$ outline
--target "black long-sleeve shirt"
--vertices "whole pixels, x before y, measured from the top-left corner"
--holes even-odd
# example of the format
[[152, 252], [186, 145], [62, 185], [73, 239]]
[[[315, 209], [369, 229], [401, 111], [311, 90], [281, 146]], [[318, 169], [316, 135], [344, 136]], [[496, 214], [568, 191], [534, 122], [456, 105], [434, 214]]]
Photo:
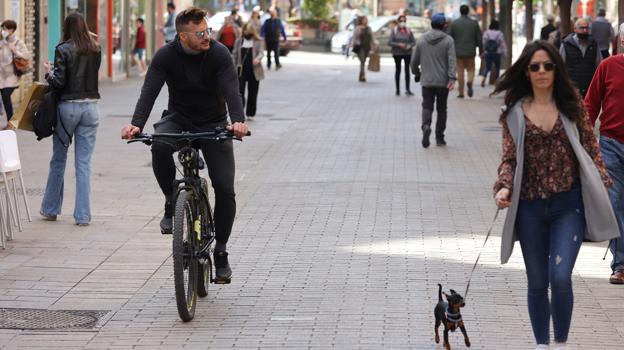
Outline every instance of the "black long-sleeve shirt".
[[178, 37], [156, 52], [146, 75], [131, 123], [142, 129], [145, 125], [158, 95], [164, 83], [167, 83], [169, 94], [168, 110], [179, 114], [189, 120], [196, 125], [202, 125], [210, 123], [218, 123], [227, 121], [228, 112], [232, 122], [244, 122], [243, 106], [238, 86], [238, 78], [228, 48], [211, 39], [210, 50], [197, 54], [189, 54], [184, 51]]

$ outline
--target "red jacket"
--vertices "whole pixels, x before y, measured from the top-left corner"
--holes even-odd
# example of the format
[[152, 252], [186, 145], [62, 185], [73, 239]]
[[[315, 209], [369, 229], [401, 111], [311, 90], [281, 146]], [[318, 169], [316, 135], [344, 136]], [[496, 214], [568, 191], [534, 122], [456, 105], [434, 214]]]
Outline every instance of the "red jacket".
[[143, 27], [142, 26], [137, 28], [136, 37], [135, 48], [141, 49], [145, 49], [146, 47], [146, 35]]
[[619, 54], [608, 58], [602, 61], [598, 67], [594, 75], [586, 96], [585, 103], [593, 126], [600, 115], [600, 129], [600, 133], [605, 136], [615, 139], [621, 143], [624, 143], [624, 54]]

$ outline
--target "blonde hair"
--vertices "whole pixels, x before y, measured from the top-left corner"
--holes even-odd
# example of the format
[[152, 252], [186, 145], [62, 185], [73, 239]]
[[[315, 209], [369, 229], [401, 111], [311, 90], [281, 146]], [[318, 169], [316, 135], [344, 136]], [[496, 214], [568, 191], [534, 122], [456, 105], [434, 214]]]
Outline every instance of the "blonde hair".
[[253, 39], [256, 40], [261, 40], [261, 39], [255, 27], [251, 22], [247, 22], [243, 27], [243, 36], [245, 32], [251, 33], [253, 35]]

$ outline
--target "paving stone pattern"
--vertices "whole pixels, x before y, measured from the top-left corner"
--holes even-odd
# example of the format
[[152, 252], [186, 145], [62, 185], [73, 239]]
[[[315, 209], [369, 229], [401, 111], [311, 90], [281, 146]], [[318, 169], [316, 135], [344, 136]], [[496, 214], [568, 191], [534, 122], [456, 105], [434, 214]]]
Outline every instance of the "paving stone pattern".
[[[368, 84], [357, 83], [357, 63], [336, 55], [291, 53], [280, 72], [270, 71], [260, 86], [259, 116], [249, 123], [254, 135], [236, 146], [238, 214], [229, 247], [234, 275], [232, 285], [210, 287], [209, 296], [198, 303], [195, 321], [179, 322], [173, 292], [171, 238], [158, 233], [163, 200], [152, 174], [150, 149], [140, 144], [128, 145], [119, 140], [119, 131], [133, 111], [141, 82], [133, 78], [116, 84], [102, 83], [101, 121], [93, 164], [92, 202], [93, 220], [91, 227], [73, 226], [74, 181], [73, 156], [67, 163], [64, 211], [57, 222], [45, 222], [36, 217], [0, 254], [0, 307], [84, 310], [111, 310], [101, 325], [90, 331], [36, 331], [0, 330], [1, 349], [328, 349], [443, 349], [433, 341], [433, 309], [437, 300], [437, 283], [462, 293], [495, 211], [490, 192], [500, 155], [500, 129], [497, 123], [500, 99], [487, 99], [487, 91], [478, 87], [474, 99], [457, 100], [453, 91], [449, 100], [448, 147], [420, 147], [420, 87], [415, 86], [415, 97], [394, 96], [393, 64], [384, 58], [381, 74], [368, 73]], [[494, 237], [486, 244], [462, 312], [474, 349], [532, 349], [533, 339], [526, 308], [526, 278], [518, 246], [509, 264], [498, 264], [502, 215], [494, 226]], [[574, 272], [575, 308], [570, 340], [573, 349], [621, 349], [624, 326], [623, 287], [608, 285], [609, 262], [601, 260], [604, 244], [584, 244]], [[51, 140], [36, 142], [32, 134], [19, 132], [19, 143], [31, 207], [38, 213], [51, 153]], [[151, 115], [154, 122], [166, 104], [166, 88]], [[453, 349], [465, 348], [459, 331], [450, 335]]]

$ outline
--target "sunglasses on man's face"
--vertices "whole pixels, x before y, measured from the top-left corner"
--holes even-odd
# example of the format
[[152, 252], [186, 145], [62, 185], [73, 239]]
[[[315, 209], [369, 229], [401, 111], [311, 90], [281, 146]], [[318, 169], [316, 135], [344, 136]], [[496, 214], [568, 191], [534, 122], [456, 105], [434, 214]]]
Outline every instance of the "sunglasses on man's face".
[[533, 63], [528, 66], [529, 71], [534, 72], [538, 72], [540, 71], [540, 67], [543, 66], [545, 71], [548, 72], [552, 71], [554, 70], [556, 65], [554, 63], [550, 62], [545, 62], [547, 63]]
[[212, 32], [212, 28], [208, 27], [206, 30], [198, 32], [185, 32], [191, 34], [191, 33], [196, 35], [195, 36], [199, 39], [202, 40], [205, 38], [210, 36]]

